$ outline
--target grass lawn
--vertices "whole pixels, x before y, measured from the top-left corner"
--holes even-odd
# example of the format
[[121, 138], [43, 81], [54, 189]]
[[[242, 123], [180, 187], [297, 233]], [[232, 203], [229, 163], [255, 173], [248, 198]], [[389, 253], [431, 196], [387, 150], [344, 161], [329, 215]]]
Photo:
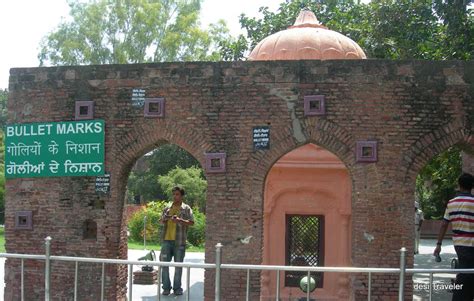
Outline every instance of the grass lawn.
[[[137, 242], [129, 240], [128, 243], [128, 248], [131, 249], [143, 250], [144, 248], [143, 242]], [[186, 247], [186, 252], [204, 252], [204, 247], [197, 247], [190, 245], [188, 245], [187, 249]], [[156, 251], [161, 249], [160, 245], [156, 243], [151, 243], [147, 242], [146, 248], [151, 251], [151, 249]]]
[[[4, 227], [0, 227], [0, 253], [4, 253], [5, 251], [5, 244]], [[137, 242], [129, 241], [128, 244], [128, 248], [130, 249], [134, 249], [143, 250], [143, 242]], [[188, 246], [186, 250], [188, 252], [204, 252], [204, 247], [202, 247]], [[147, 243], [147, 248], [148, 250], [152, 249], [156, 251], [161, 249], [160, 245], [155, 243]]]

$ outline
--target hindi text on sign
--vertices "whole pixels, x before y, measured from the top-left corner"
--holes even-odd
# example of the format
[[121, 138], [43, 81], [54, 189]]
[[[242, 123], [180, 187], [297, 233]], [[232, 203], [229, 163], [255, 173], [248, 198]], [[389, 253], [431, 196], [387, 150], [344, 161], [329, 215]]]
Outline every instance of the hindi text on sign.
[[6, 165], [5, 174], [7, 178], [43, 177], [54, 176], [99, 176], [104, 174], [105, 140], [105, 128], [103, 120], [83, 120], [75, 121], [6, 125], [5, 145], [6, 147], [5, 158]]

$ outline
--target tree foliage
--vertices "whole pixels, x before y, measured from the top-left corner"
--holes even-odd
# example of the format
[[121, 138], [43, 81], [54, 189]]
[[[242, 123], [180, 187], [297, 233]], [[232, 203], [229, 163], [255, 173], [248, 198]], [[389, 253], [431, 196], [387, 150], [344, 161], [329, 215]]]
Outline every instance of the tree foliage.
[[216, 46], [219, 40], [226, 38], [228, 31], [224, 21], [213, 24], [206, 30], [201, 30], [199, 21], [200, 9], [202, 0], [98, 0], [85, 2], [74, 0], [69, 0], [71, 21], [62, 21], [56, 29], [43, 38], [38, 56], [41, 65], [48, 63], [54, 65], [105, 64], [114, 64], [173, 61], [206, 60], [219, 60], [220, 56]]
[[425, 218], [430, 219], [439, 219], [443, 216], [447, 202], [450, 199], [455, 195], [457, 186], [457, 180], [462, 171], [462, 161], [460, 153], [462, 151], [457, 147], [451, 147], [451, 148], [432, 159], [420, 172], [416, 180], [416, 196], [419, 201], [424, 214]]
[[185, 197], [186, 203], [193, 207], [198, 207], [201, 211], [205, 212], [205, 206], [207, 185], [207, 181], [202, 176], [202, 170], [197, 167], [192, 167], [185, 169], [178, 167], [176, 167], [163, 176], [158, 176], [158, 182], [167, 195], [167, 199], [172, 200], [172, 188], [177, 185], [183, 187], [185, 191]]
[[222, 41], [220, 44], [222, 57], [227, 60], [233, 60], [242, 59], [246, 53], [255, 47], [257, 43], [267, 36], [274, 33], [287, 28], [292, 25], [302, 7], [306, 7], [315, 13], [319, 20], [330, 29], [340, 32], [357, 42], [364, 50], [369, 58], [404, 59], [459, 59], [468, 60], [474, 58], [474, 23], [473, 10], [466, 6], [467, 1], [451, 0], [417, 0], [373, 0], [369, 3], [351, 0], [332, 0], [322, 1], [294, 0], [282, 2], [277, 12], [272, 12], [266, 7], [260, 8], [261, 18], [251, 18], [244, 15], [240, 16], [241, 27], [246, 30], [246, 36], [242, 35], [229, 41]]
[[[148, 167], [144, 170], [135, 170], [130, 174], [128, 182], [128, 190], [130, 197], [140, 195], [145, 202], [157, 199], [166, 199], [169, 193], [162, 187], [158, 181], [159, 176], [167, 175], [171, 170], [177, 167], [184, 169], [200, 166], [199, 162], [190, 154], [186, 151], [178, 146], [173, 144], [166, 144], [154, 150], [151, 154], [142, 159], [145, 160]], [[203, 174], [201, 170], [202, 178]]]
[[8, 94], [8, 90], [5, 89], [5, 90], [0, 89], [0, 126], [2, 129], [5, 125], [7, 120], [7, 106]]

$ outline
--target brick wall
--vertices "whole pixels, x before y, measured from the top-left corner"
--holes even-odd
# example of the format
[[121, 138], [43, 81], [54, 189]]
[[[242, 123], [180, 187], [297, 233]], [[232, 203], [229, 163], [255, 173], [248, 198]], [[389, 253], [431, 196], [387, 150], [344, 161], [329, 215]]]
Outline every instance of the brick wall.
[[[409, 255], [413, 253], [413, 231], [412, 200], [416, 174], [432, 157], [458, 142], [472, 149], [474, 62], [453, 62], [360, 60], [356, 61], [328, 61], [180, 63], [13, 69], [10, 78], [9, 123], [73, 120], [75, 100], [94, 100], [96, 117], [106, 122], [106, 170], [111, 173], [111, 196], [95, 195], [93, 177], [8, 180], [6, 200], [6, 248], [9, 253], [43, 253], [43, 238], [52, 235], [52, 254], [126, 259], [126, 237], [123, 214], [125, 186], [129, 172], [138, 158], [163, 143], [175, 143], [194, 155], [204, 167], [204, 152], [227, 152], [227, 172], [223, 174], [208, 174], [206, 249], [206, 262], [214, 261], [214, 244], [224, 242], [223, 263], [261, 264], [263, 226], [262, 213], [265, 178], [273, 163], [286, 153], [306, 143], [314, 143], [333, 152], [347, 165], [352, 181], [352, 266], [399, 267], [399, 249], [406, 245]], [[133, 87], [146, 89], [146, 97], [164, 97], [166, 101], [166, 117], [158, 119], [143, 118], [143, 108], [133, 107], [130, 100]], [[54, 263], [52, 289], [54, 299], [72, 299], [74, 264]], [[100, 268], [92, 265], [79, 265], [80, 295], [87, 299], [97, 299], [100, 294]], [[245, 273], [222, 271], [223, 300], [242, 299], [245, 294]], [[107, 271], [107, 300], [125, 300], [126, 269], [109, 267]], [[27, 263], [26, 290], [31, 301], [44, 296], [41, 263]], [[398, 285], [397, 276], [376, 276], [372, 295], [381, 300], [396, 300]], [[378, 163], [355, 163], [356, 140], [378, 140]], [[326, 96], [327, 116], [305, 117], [303, 113], [303, 96], [320, 93]], [[19, 295], [19, 261], [7, 260], [5, 299], [16, 300]], [[251, 129], [257, 125], [271, 125], [271, 150], [252, 150]], [[14, 211], [33, 210], [33, 230], [14, 230]], [[99, 227], [97, 240], [82, 240], [82, 223], [87, 219], [94, 219]], [[351, 293], [356, 300], [366, 298], [366, 278], [354, 277], [351, 284]], [[206, 271], [205, 299], [212, 300], [214, 292], [214, 273]], [[252, 300], [259, 295], [259, 274], [252, 275]], [[242, 232], [255, 236], [248, 245], [240, 244], [236, 239]], [[363, 233], [371, 233], [376, 238], [369, 244]], [[408, 300], [413, 289], [408, 281], [406, 292]], [[408, 257], [408, 264], [413, 265], [413, 257]]]

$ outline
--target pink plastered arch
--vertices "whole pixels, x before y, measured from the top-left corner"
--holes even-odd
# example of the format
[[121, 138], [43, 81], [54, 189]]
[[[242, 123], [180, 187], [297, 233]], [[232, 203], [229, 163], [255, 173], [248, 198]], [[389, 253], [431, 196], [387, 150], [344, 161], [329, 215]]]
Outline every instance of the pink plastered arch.
[[[292, 214], [311, 215], [324, 215], [323, 253], [325, 266], [350, 266], [351, 248], [351, 184], [349, 172], [344, 164], [337, 156], [326, 150], [313, 144], [306, 144], [286, 154], [275, 163], [267, 175], [264, 194], [264, 233], [263, 264], [280, 265], [285, 265], [286, 236], [286, 215]], [[326, 273], [322, 288], [318, 288], [315, 293], [318, 298], [328, 298], [332, 300], [347, 300], [349, 295], [349, 279], [347, 274]], [[270, 297], [274, 297], [276, 289], [276, 272], [263, 272], [261, 281], [262, 287], [261, 297], [263, 301]], [[303, 297], [306, 295], [298, 288], [290, 288], [284, 286], [284, 273], [281, 273], [280, 289], [282, 297]]]

